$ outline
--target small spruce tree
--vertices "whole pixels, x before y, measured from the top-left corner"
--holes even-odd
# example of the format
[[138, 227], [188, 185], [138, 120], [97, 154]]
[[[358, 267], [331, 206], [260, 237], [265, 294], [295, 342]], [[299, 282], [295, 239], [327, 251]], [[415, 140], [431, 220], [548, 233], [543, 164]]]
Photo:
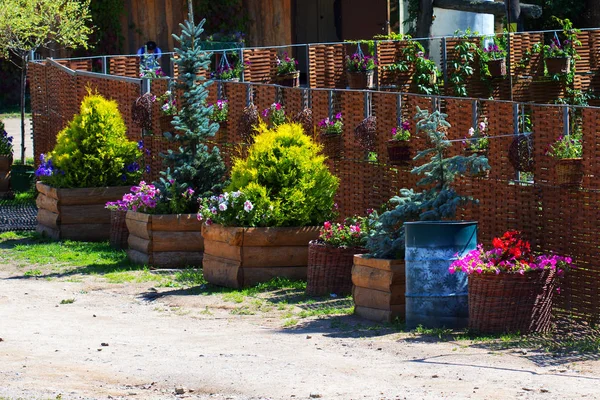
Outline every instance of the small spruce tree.
[[405, 243], [403, 223], [409, 221], [430, 221], [455, 218], [458, 207], [470, 203], [477, 204], [478, 200], [471, 197], [459, 195], [451, 186], [457, 177], [470, 173], [474, 175], [491, 169], [485, 156], [472, 155], [467, 157], [462, 155], [445, 158], [444, 153], [451, 146], [451, 142], [447, 139], [446, 132], [450, 126], [446, 119], [447, 115], [437, 111], [430, 113], [426, 110], [417, 109], [417, 132], [424, 131], [428, 136], [433, 147], [419, 152], [414, 159], [418, 160], [429, 157], [429, 162], [413, 169], [411, 173], [425, 176], [417, 182], [417, 186], [426, 187], [420, 192], [416, 192], [412, 189], [400, 189], [400, 196], [395, 196], [388, 201], [394, 208], [379, 215], [375, 214], [375, 228], [368, 239], [367, 247], [372, 255], [379, 258], [404, 258], [404, 251]]
[[[170, 150], [163, 155], [167, 169], [161, 173], [161, 178], [155, 183], [169, 204], [180, 204], [169, 212], [177, 213], [197, 211], [199, 197], [205, 197], [221, 191], [223, 187], [226, 168], [216, 145], [210, 151], [205, 141], [214, 136], [220, 125], [209, 120], [213, 108], [206, 105], [208, 94], [207, 87], [212, 83], [199, 74], [200, 69], [208, 69], [211, 55], [200, 48], [201, 36], [205, 19], [197, 25], [193, 23], [193, 15], [190, 14], [184, 24], [180, 24], [182, 31], [181, 36], [173, 35], [179, 46], [175, 51], [178, 57], [175, 61], [179, 70], [178, 80], [172, 85], [172, 90], [179, 89], [184, 91], [182, 106], [173, 122], [175, 134], [165, 133], [168, 140], [181, 144], [177, 151]], [[172, 200], [181, 198], [191, 188], [195, 193], [184, 203]]]

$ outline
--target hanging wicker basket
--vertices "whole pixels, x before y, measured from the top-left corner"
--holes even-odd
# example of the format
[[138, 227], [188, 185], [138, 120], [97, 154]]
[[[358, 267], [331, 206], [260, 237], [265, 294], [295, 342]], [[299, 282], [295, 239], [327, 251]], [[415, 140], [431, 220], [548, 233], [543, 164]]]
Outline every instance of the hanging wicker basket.
[[532, 134], [522, 134], [515, 137], [509, 148], [509, 160], [514, 169], [521, 172], [525, 172], [529, 173], [534, 171], [533, 144], [533, 139]]
[[340, 134], [325, 133], [321, 133], [320, 137], [323, 147], [323, 151], [329, 158], [334, 159], [341, 157], [342, 145], [342, 135]]
[[468, 290], [469, 306], [469, 329], [479, 332], [488, 333], [518, 332], [522, 334], [548, 331], [550, 327], [553, 298], [557, 287], [556, 272], [551, 270], [530, 271], [522, 275], [517, 273], [483, 274], [473, 274], [469, 276]]
[[571, 57], [560, 57], [558, 58], [546, 58], [546, 65], [549, 75], [560, 74], [568, 74], [570, 71]]
[[487, 63], [488, 68], [489, 72], [492, 77], [502, 77], [506, 75], [507, 73], [506, 65], [506, 61], [505, 57], [500, 59], [496, 59], [488, 60]]
[[129, 232], [126, 223], [126, 217], [127, 211], [117, 210], [110, 210], [111, 218], [110, 233], [109, 242], [112, 248], [120, 250], [124, 250], [128, 248], [128, 242]]
[[309, 244], [307, 274], [307, 285], [306, 294], [313, 296], [319, 296], [328, 295], [333, 293], [339, 295], [349, 295], [352, 291], [352, 273], [353, 259], [355, 254], [366, 254], [368, 250], [356, 247], [335, 247], [324, 244], [318, 241], [311, 241]]
[[388, 158], [391, 165], [409, 165], [411, 158], [411, 151], [410, 146], [408, 141], [388, 140], [387, 143]]
[[369, 89], [373, 87], [373, 83], [374, 71], [370, 70], [365, 72], [347, 72], [348, 87], [351, 89]]
[[362, 121], [354, 130], [355, 134], [355, 138], [360, 148], [367, 151], [375, 151], [377, 121], [375, 116], [369, 116]]
[[569, 159], [559, 159], [555, 167], [557, 184], [562, 187], [580, 187], [582, 183], [584, 175], [583, 162], [583, 158], [573, 158]]
[[299, 80], [300, 74], [299, 70], [294, 72], [282, 75], [277, 75], [274, 80], [276, 84], [278, 84], [282, 86], [291, 87], [298, 87], [300, 84]]

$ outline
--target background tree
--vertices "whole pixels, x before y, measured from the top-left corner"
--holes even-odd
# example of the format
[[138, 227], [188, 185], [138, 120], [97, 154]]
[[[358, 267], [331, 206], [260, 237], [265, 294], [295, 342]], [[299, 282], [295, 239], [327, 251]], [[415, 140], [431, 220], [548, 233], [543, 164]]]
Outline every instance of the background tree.
[[25, 163], [25, 123], [24, 119], [27, 64], [33, 51], [46, 47], [53, 43], [68, 48], [87, 47], [88, 36], [92, 31], [88, 24], [90, 20], [90, 14], [89, 10], [90, 0], [3, 0], [0, 9], [0, 57], [11, 60], [11, 54], [18, 58], [17, 66], [21, 69], [20, 90], [21, 124], [21, 161]]

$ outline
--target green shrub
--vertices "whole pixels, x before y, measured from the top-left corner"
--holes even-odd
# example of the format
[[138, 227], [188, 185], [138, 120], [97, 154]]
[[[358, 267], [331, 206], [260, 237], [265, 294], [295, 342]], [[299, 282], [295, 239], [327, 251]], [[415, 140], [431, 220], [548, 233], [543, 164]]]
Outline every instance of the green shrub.
[[247, 159], [236, 159], [232, 168], [229, 191], [242, 191], [251, 202], [266, 208], [264, 192], [270, 201], [268, 206], [271, 210], [268, 226], [302, 226], [319, 225], [333, 217], [334, 197], [340, 181], [331, 174], [324, 162], [325, 157], [319, 154], [320, 147], [304, 134], [301, 125], [286, 123], [274, 129], [268, 129], [264, 124], [259, 127], [259, 133], [254, 139], [254, 144], [249, 148]]
[[74, 118], [67, 127], [58, 134], [55, 148], [46, 156], [42, 155], [40, 167], [37, 172], [43, 182], [55, 187], [68, 188], [98, 187], [127, 185], [139, 182], [142, 172], [139, 162], [142, 154], [138, 147], [138, 143], [128, 140], [126, 136], [126, 127], [115, 101], [110, 101], [97, 94], [90, 94], [83, 99], [79, 113]]

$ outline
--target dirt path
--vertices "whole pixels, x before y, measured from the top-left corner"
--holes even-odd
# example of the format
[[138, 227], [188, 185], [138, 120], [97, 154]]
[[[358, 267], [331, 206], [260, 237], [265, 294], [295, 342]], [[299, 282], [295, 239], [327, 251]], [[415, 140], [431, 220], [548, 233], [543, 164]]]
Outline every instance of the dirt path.
[[[185, 290], [158, 298], [150, 284], [110, 285], [95, 277], [83, 277], [83, 282], [26, 278], [16, 274], [13, 266], [0, 266], [0, 364], [0, 398], [70, 399], [91, 398], [163, 399], [170, 398], [231, 399], [373, 399], [563, 399], [598, 398], [600, 361], [576, 359], [575, 363], [530, 351], [526, 355], [520, 350], [492, 350], [490, 346], [462, 341], [442, 342], [422, 339], [407, 333], [390, 333], [355, 317], [342, 317], [334, 328], [330, 319], [309, 319], [294, 328], [283, 328], [281, 319], [266, 314], [233, 316], [230, 305], [215, 296], [185, 296]], [[175, 396], [175, 388], [185, 388], [185, 395]], [[59, 304], [73, 298], [73, 304]], [[168, 294], [173, 289], [157, 289]]]

